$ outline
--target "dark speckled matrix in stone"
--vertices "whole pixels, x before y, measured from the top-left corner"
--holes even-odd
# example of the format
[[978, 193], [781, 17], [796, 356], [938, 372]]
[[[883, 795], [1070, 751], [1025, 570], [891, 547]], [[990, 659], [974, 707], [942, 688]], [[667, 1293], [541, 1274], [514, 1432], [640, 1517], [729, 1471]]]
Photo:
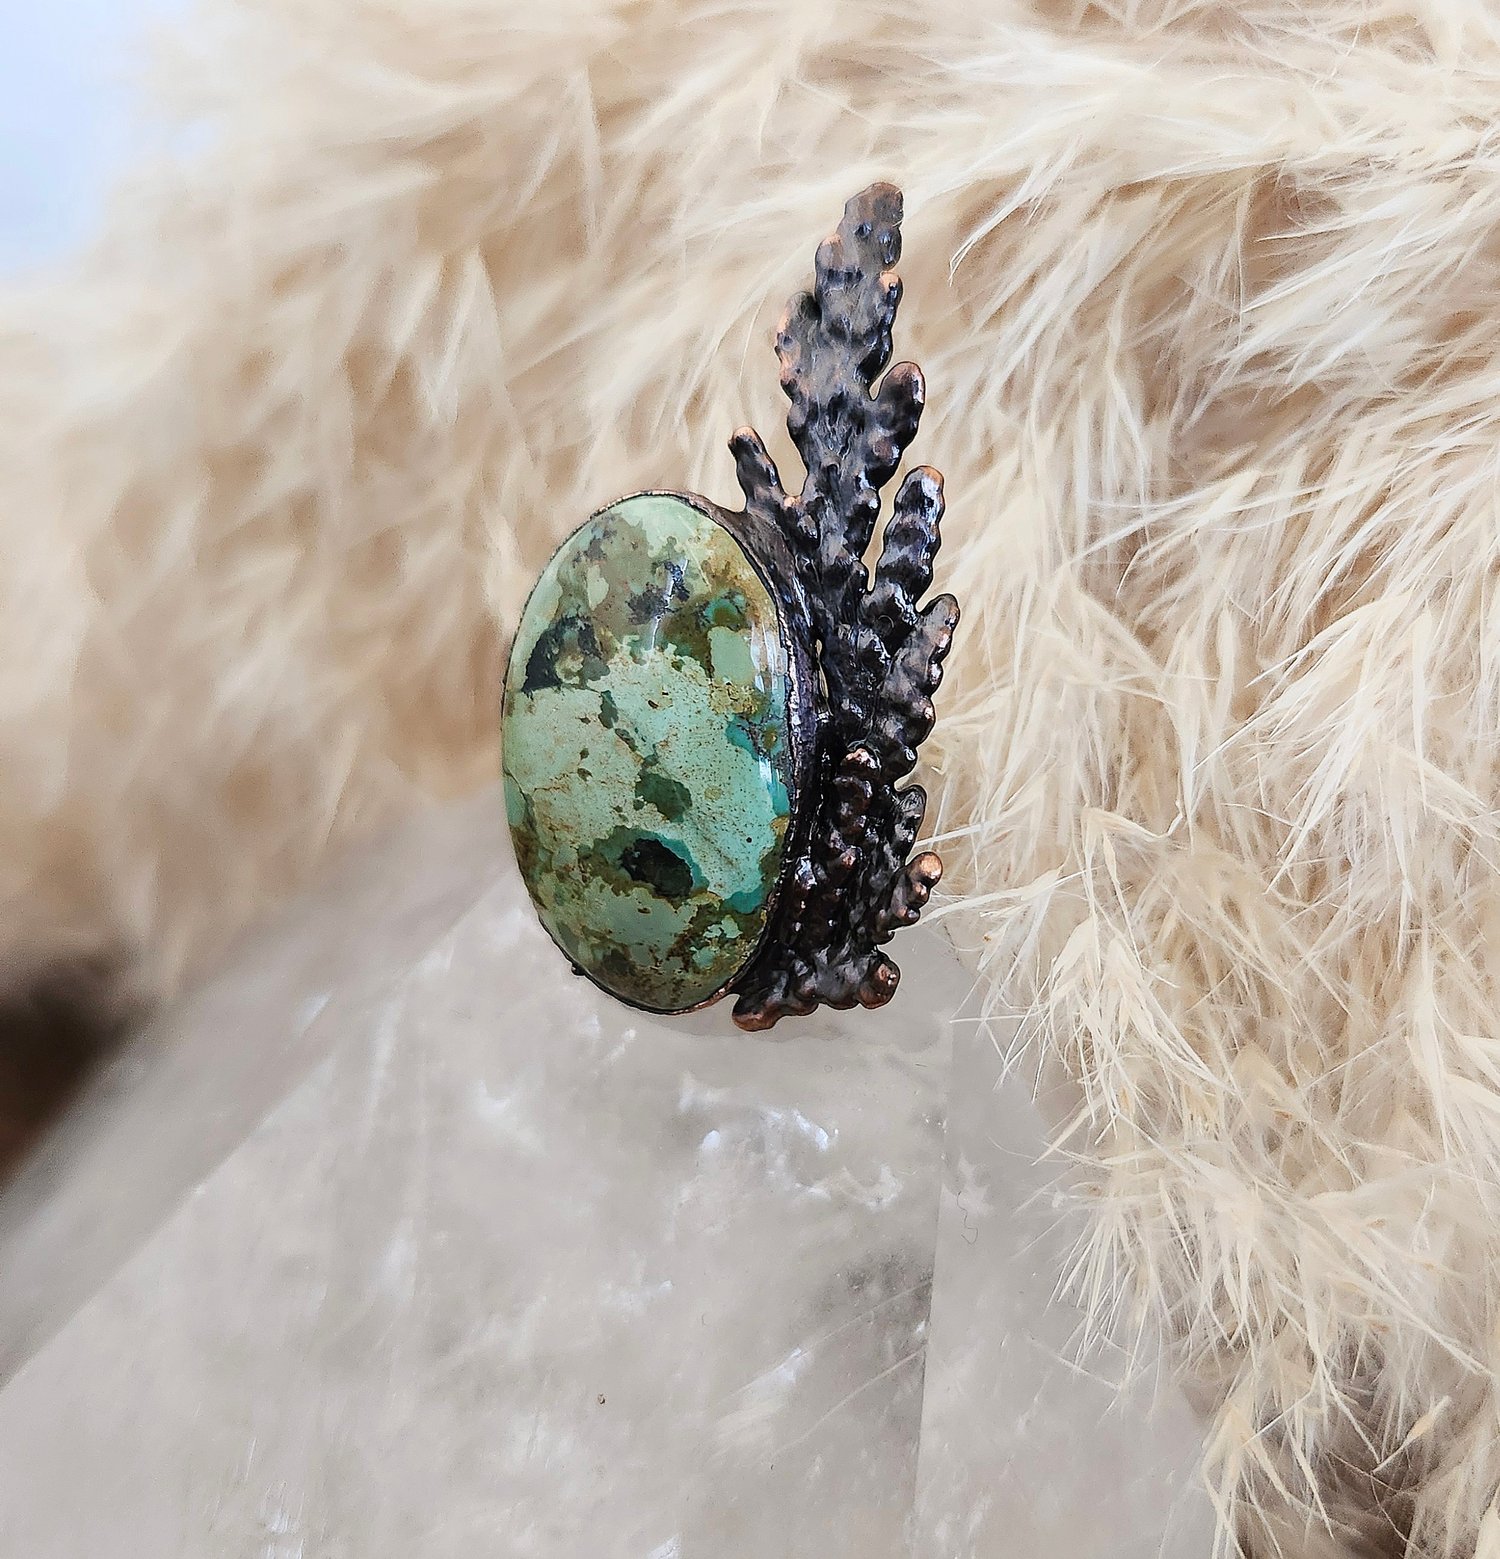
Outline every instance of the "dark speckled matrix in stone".
[[611, 992], [652, 1011], [682, 1011], [716, 996], [750, 960], [763, 934], [782, 870], [791, 807], [790, 664], [775, 601], [738, 540], [704, 510], [675, 495], [643, 494], [619, 502], [586, 522], [553, 556], [525, 608], [511, 654], [504, 695], [503, 762], [507, 809], [520, 868], [544, 926], [577, 965]]

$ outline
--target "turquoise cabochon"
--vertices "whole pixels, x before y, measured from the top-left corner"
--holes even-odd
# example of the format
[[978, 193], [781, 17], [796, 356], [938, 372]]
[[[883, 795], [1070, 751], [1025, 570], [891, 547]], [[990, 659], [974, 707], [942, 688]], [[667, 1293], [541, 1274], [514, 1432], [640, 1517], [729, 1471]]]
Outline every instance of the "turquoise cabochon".
[[522, 612], [503, 689], [502, 754], [507, 813], [520, 869], [544, 927], [579, 968], [614, 995], [655, 1012], [683, 1011], [717, 996], [752, 957], [764, 933], [782, 874], [795, 784], [792, 732], [793, 660], [775, 598], [740, 541], [711, 515], [682, 495], [651, 493], [626, 498], [591, 518], [554, 553]]

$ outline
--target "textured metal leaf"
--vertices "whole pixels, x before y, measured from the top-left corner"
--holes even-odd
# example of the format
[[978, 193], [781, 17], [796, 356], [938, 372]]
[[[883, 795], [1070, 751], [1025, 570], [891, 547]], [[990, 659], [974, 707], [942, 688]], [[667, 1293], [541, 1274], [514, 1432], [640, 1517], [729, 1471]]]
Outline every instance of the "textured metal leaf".
[[952, 595], [920, 601], [930, 585], [944, 507], [940, 474], [926, 466], [910, 471], [897, 492], [872, 580], [864, 560], [880, 515], [880, 490], [894, 475], [918, 428], [926, 391], [915, 364], [888, 365], [902, 285], [892, 268], [900, 256], [901, 193], [891, 184], [875, 184], [849, 201], [838, 229], [818, 249], [813, 290], [792, 298], [776, 340], [783, 388], [791, 403], [787, 425], [806, 472], [800, 493], [789, 496], [759, 435], [743, 428], [730, 440], [748, 516], [783, 532], [809, 616], [822, 690], [812, 816], [764, 949], [739, 981], [735, 1020], [755, 1030], [819, 1006], [881, 1005], [895, 992], [900, 970], [881, 949], [895, 931], [916, 921], [941, 873], [941, 860], [931, 851], [909, 857], [927, 802], [921, 786], [900, 787], [934, 721], [932, 699], [959, 615]]

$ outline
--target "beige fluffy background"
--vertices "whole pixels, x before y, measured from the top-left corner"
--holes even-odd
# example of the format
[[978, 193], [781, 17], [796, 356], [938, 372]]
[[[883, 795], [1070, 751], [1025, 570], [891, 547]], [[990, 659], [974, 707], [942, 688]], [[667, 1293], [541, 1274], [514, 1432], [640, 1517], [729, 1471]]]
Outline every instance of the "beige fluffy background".
[[1079, 1079], [1080, 1113], [1068, 1136], [1097, 1206], [1077, 1283], [1098, 1309], [1166, 1330], [1207, 1419], [1207, 1476], [1252, 1552], [1500, 1556], [1500, 1016], [1500, 10], [1465, 0], [1048, 3], [884, 0], [216, 0], [169, 42], [155, 96], [198, 127], [122, 193], [102, 241], [76, 270], [0, 303], [0, 955], [11, 974], [60, 952], [124, 952], [144, 993], [171, 988], [343, 838], [495, 775], [495, 689], [507, 621], [549, 545], [605, 499], [663, 481], [733, 499], [726, 435], [744, 420], [780, 432], [770, 329], [848, 193], [878, 175], [907, 189], [907, 299], [897, 349], [924, 364], [932, 404], [913, 456], [944, 468], [951, 502], [941, 573], [966, 606], [930, 756], [958, 938], [981, 960], [991, 1000], [1023, 1007], [1030, 1050]]

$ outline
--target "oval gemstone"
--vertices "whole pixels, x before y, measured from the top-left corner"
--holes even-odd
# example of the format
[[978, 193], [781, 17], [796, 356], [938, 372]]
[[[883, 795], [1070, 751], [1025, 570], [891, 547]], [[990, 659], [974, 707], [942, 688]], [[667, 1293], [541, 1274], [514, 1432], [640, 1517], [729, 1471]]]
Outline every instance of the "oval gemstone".
[[647, 494], [625, 499], [586, 522], [552, 557], [522, 613], [506, 677], [502, 741], [507, 812], [521, 872], [546, 929], [577, 966], [611, 992], [652, 1011], [682, 1011], [717, 994], [750, 959], [762, 935], [781, 870], [791, 808], [790, 672], [774, 599], [739, 542], [709, 515], [678, 496]]

